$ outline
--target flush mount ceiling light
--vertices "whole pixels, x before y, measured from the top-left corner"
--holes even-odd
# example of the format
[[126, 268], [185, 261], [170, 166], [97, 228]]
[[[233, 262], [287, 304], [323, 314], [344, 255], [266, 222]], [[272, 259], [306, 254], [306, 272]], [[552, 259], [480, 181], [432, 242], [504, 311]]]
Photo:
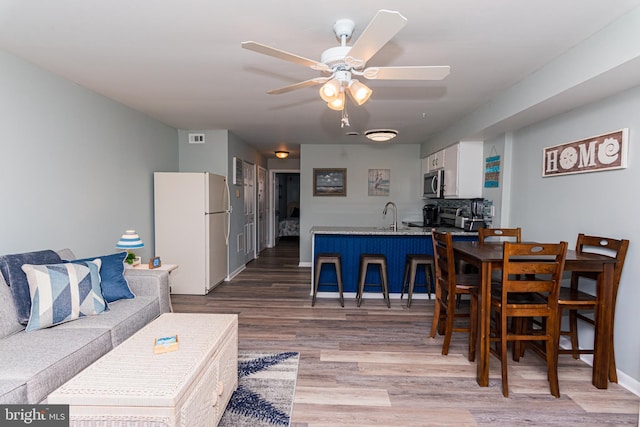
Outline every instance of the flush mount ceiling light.
[[365, 136], [369, 139], [375, 142], [386, 142], [396, 137], [398, 133], [396, 130], [390, 129], [375, 129], [371, 130], [365, 131]]
[[275, 151], [275, 154], [277, 158], [284, 159], [288, 157], [289, 156], [289, 152], [288, 151], [284, 151], [278, 150], [280, 151]]

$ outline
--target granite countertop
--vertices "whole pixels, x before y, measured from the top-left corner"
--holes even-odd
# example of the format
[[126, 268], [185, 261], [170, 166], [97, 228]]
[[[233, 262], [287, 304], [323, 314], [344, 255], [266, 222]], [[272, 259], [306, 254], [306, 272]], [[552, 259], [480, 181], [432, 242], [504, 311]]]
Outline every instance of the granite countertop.
[[[325, 234], [348, 235], [431, 235], [431, 228], [398, 226], [398, 230], [394, 231], [387, 227], [343, 226], [313, 226], [310, 231], [311, 234]], [[449, 232], [453, 235], [464, 236], [476, 236], [478, 231], [466, 231], [459, 228], [448, 226], [439, 226], [435, 227], [437, 231]]]

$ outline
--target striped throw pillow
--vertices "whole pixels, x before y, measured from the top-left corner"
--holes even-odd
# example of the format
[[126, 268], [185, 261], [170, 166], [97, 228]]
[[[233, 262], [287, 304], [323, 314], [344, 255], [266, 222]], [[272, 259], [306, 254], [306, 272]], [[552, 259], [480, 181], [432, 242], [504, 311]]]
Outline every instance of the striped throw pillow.
[[108, 307], [101, 293], [99, 269], [101, 265], [100, 259], [79, 263], [70, 263], [35, 265], [25, 264], [21, 267], [26, 275], [29, 286], [31, 299], [31, 311], [26, 331], [30, 331], [45, 328], [86, 316], [98, 314], [104, 311]]

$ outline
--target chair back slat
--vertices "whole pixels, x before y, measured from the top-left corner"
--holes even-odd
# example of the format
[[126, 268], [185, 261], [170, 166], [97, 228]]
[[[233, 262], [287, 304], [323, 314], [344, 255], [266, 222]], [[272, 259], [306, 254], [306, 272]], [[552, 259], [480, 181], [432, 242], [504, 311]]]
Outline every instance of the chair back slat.
[[536, 274], [545, 275], [551, 275], [555, 272], [557, 267], [555, 263], [551, 262], [547, 262], [541, 263], [540, 261], [526, 262], [519, 262], [511, 262], [510, 267], [510, 274], [527, 274], [533, 270], [535, 270]]
[[504, 242], [502, 281], [503, 298], [506, 303], [508, 293], [529, 292], [536, 292], [547, 296], [549, 305], [557, 305], [559, 286], [565, 262], [567, 247], [567, 242], [553, 243], [518, 243]]
[[512, 241], [519, 243], [521, 242], [521, 228], [479, 228], [478, 233], [479, 244], [484, 244], [486, 239], [495, 240], [505, 240], [505, 238], [509, 238], [511, 242]]
[[576, 243], [576, 252], [581, 253], [592, 253], [610, 256], [617, 259], [614, 271], [614, 286], [617, 290], [619, 284], [629, 244], [629, 240], [625, 239], [617, 239], [586, 235], [581, 232], [578, 236]]

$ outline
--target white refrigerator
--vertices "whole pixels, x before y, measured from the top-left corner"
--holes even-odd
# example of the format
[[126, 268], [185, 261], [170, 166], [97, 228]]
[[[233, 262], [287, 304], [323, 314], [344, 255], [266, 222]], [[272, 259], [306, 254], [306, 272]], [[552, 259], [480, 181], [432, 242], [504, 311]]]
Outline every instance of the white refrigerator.
[[157, 172], [154, 175], [154, 199], [155, 255], [161, 258], [162, 263], [178, 264], [178, 268], [171, 273], [171, 293], [205, 295], [228, 276], [228, 243], [231, 211], [228, 182], [224, 176], [209, 173]]

